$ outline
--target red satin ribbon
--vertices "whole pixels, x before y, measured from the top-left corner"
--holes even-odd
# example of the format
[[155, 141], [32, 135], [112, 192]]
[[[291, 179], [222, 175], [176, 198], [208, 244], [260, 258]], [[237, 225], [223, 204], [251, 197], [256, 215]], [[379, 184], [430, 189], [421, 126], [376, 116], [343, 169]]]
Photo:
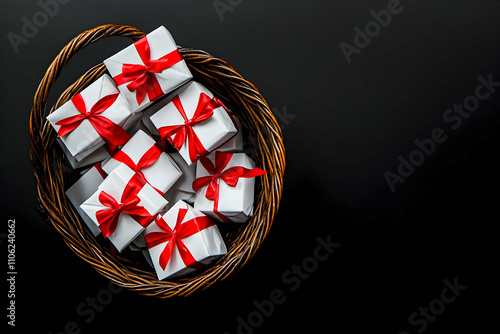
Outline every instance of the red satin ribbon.
[[178, 251], [185, 266], [197, 269], [203, 265], [198, 263], [182, 240], [205, 229], [215, 225], [215, 222], [206, 216], [196, 217], [183, 223], [185, 216], [189, 209], [179, 209], [176, 224], [173, 231], [161, 216], [155, 221], [158, 226], [163, 232], [154, 232], [148, 233], [145, 237], [149, 249], [150, 249], [160, 244], [168, 242], [161, 254], [159, 260], [160, 266], [164, 271], [172, 255], [175, 246], [177, 246]]
[[197, 106], [192, 118], [188, 119], [179, 97], [175, 96], [171, 101], [177, 109], [184, 120], [184, 124], [160, 127], [159, 130], [162, 140], [166, 137], [178, 151], [186, 141], [188, 141], [188, 150], [191, 162], [194, 162], [201, 156], [208, 154], [200, 140], [192, 127], [208, 119], [213, 115], [213, 111], [218, 108], [223, 106], [222, 102], [217, 97], [211, 98], [204, 93], [200, 93], [199, 100]]
[[214, 201], [214, 213], [224, 222], [230, 222], [232, 221], [218, 211], [219, 197], [219, 188], [220, 180], [222, 180], [229, 186], [234, 187], [237, 185], [239, 178], [250, 178], [266, 174], [266, 172], [259, 168], [248, 169], [240, 166], [232, 167], [224, 170], [231, 159], [234, 153], [216, 151], [215, 156], [215, 166], [211, 160], [205, 157], [200, 157], [200, 162], [210, 175], [195, 179], [193, 183], [193, 190], [196, 192], [205, 186], [207, 186], [205, 198]]
[[157, 192], [163, 195], [164, 193], [150, 184], [141, 169], [152, 166], [156, 162], [160, 156], [163, 151], [155, 144], [141, 157], [137, 164], [122, 150], [118, 151], [112, 158], [118, 161], [123, 163], [133, 170], [137, 174], [147, 183], [151, 185]]
[[102, 169], [102, 164], [103, 163], [99, 162], [94, 165], [94, 166], [103, 179], [105, 179], [106, 178], [108, 174]]
[[80, 114], [68, 117], [55, 123], [60, 126], [58, 133], [58, 137], [61, 137], [76, 129], [86, 118], [99, 135], [105, 142], [115, 146], [122, 146], [130, 139], [130, 135], [121, 127], [100, 114], [106, 110], [115, 102], [119, 95], [117, 94], [108, 95], [102, 98], [93, 105], [90, 110], [88, 110], [82, 97], [81, 94], [76, 94], [71, 100], [75, 107], [80, 113]]
[[128, 83], [127, 87], [131, 92], [136, 91], [136, 99], [139, 106], [145, 98], [146, 94], [148, 95], [150, 101], [152, 101], [164, 94], [164, 93], [156, 77], [155, 73], [161, 73], [166, 69], [183, 60], [183, 59], [177, 49], [156, 60], [152, 60], [150, 54], [150, 46], [146, 36], [134, 43], [135, 47], [143, 63], [144, 64], [122, 64], [122, 73], [113, 78], [118, 85]]
[[99, 225], [99, 227], [105, 239], [115, 232], [119, 219], [121, 213], [127, 214], [133, 218], [138, 223], [142, 226], [145, 227], [152, 221], [154, 217], [150, 215], [148, 211], [143, 207], [138, 205], [140, 203], [140, 199], [137, 195], [144, 185], [146, 183], [136, 173], [126, 186], [119, 202], [109, 194], [102, 190], [99, 195], [99, 200], [103, 206], [107, 207], [107, 209], [97, 211], [96, 215]]

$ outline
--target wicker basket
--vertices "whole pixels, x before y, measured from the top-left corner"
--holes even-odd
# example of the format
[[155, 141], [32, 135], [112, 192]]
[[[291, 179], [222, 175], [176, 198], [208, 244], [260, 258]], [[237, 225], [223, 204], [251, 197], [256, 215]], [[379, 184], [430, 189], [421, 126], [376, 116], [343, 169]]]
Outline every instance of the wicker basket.
[[[181, 48], [179, 50], [196, 80], [206, 86], [240, 117], [245, 129], [254, 141], [255, 158], [257, 165], [269, 173], [256, 179], [256, 198], [253, 218], [247, 224], [226, 224], [232, 226], [221, 229], [229, 252], [214, 264], [192, 276], [172, 281], [159, 281], [153, 270], [148, 270], [138, 259], [117, 255], [111, 255], [106, 243], [93, 237], [65, 195], [65, 191], [75, 179], [64, 160], [64, 155], [55, 140], [56, 134], [45, 119], [47, 115], [46, 101], [50, 89], [66, 64], [75, 53], [92, 43], [109, 36], [121, 36], [128, 37], [135, 41], [146, 34], [131, 26], [103, 25], [82, 33], [65, 46], [50, 65], [35, 94], [33, 106], [30, 117], [30, 157], [33, 165], [38, 197], [38, 209], [51, 223], [61, 235], [66, 243], [78, 256], [92, 265], [98, 272], [118, 285], [142, 294], [165, 298], [175, 296], [185, 296], [225, 278], [248, 261], [256, 251], [268, 233], [280, 202], [285, 164], [285, 156], [281, 130], [264, 99], [253, 85], [244, 79], [224, 61], [213, 57], [203, 51]], [[64, 91], [50, 111], [51, 112], [71, 98], [106, 72], [104, 65], [100, 64], [89, 70], [73, 84]]]

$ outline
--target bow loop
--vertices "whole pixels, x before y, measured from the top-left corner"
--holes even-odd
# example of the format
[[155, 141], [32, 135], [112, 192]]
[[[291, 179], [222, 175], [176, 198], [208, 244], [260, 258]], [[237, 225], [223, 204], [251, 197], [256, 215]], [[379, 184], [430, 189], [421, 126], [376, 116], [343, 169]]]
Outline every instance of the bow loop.
[[187, 267], [199, 267], [200, 265], [193, 256], [183, 241], [184, 239], [205, 229], [215, 225], [215, 224], [211, 219], [205, 216], [196, 217], [184, 222], [188, 209], [182, 208], [179, 209], [174, 229], [172, 230], [162, 216], [155, 221], [157, 225], [163, 232], [152, 232], [147, 234], [145, 237], [149, 249], [164, 243], [167, 243], [161, 254], [159, 260], [160, 266], [164, 271], [172, 256], [175, 245], [182, 260]]
[[153, 61], [150, 55], [150, 46], [146, 36], [134, 43], [135, 48], [143, 64], [130, 64], [126, 63], [122, 64], [122, 73], [113, 78], [118, 85], [122, 85], [128, 83], [126, 87], [132, 92], [136, 91], [136, 101], [140, 106], [147, 95], [150, 101], [152, 101], [165, 94], [164, 93], [155, 74], [161, 73], [166, 69], [174, 65], [183, 60], [177, 49]]
[[118, 146], [122, 146], [130, 139], [130, 135], [120, 126], [116, 124], [100, 114], [111, 107], [117, 99], [119, 95], [118, 93], [105, 96], [99, 100], [89, 109], [88, 109], [80, 93], [72, 97], [71, 101], [80, 114], [68, 117], [57, 122], [56, 125], [60, 125], [58, 132], [58, 137], [61, 137], [73, 131], [86, 119], [87, 119], [98, 134], [106, 143]]
[[198, 102], [197, 107], [192, 117], [193, 118], [188, 118], [180, 99], [178, 95], [174, 97], [171, 101], [179, 112], [184, 121], [184, 124], [172, 125], [158, 128], [162, 139], [167, 138], [178, 151], [187, 141], [189, 157], [192, 162], [196, 161], [198, 158], [208, 154], [196, 133], [193, 129], [194, 126], [207, 120], [213, 116], [214, 110], [224, 105], [216, 98], [210, 98], [206, 93], [201, 93]]
[[226, 168], [234, 153], [216, 151], [215, 156], [215, 164], [209, 159], [201, 156], [199, 161], [210, 175], [198, 178], [193, 181], [193, 189], [196, 193], [203, 187], [207, 186], [205, 197], [209, 200], [214, 201], [214, 212], [223, 222], [230, 222], [230, 220], [219, 212], [218, 211], [220, 180], [224, 181], [229, 187], [236, 187], [240, 178], [252, 178], [257, 176], [266, 174], [266, 172], [259, 168], [250, 169], [239, 166], [234, 166], [226, 169]]
[[113, 234], [117, 227], [121, 213], [127, 214], [143, 227], [147, 226], [153, 218], [145, 208], [139, 205], [141, 201], [138, 194], [144, 185], [144, 181], [137, 178], [135, 175], [127, 184], [123, 192], [119, 201], [114, 197], [105, 191], [101, 191], [98, 196], [99, 202], [107, 209], [103, 209], [96, 212], [96, 217], [99, 224], [99, 227], [105, 238], [106, 238]]
[[145, 182], [149, 184], [159, 193], [163, 196], [163, 192], [151, 185], [144, 175], [142, 169], [152, 166], [159, 158], [163, 151], [155, 144], [149, 149], [144, 154], [139, 160], [136, 164], [123, 150], [123, 149], [119, 151], [111, 158], [126, 165], [142, 178]]

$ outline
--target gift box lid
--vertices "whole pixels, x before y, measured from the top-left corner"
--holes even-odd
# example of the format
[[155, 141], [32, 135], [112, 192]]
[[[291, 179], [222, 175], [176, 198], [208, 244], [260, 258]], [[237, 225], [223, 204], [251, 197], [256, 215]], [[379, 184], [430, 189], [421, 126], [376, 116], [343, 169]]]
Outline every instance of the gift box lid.
[[[189, 236], [181, 239], [195, 260], [203, 264], [209, 264], [213, 259], [227, 253], [226, 246], [214, 221], [213, 225]], [[176, 245], [174, 248], [168, 263], [164, 271], [159, 264], [159, 258], [169, 241], [159, 244], [149, 249], [153, 263], [159, 279], [176, 276], [194, 270], [186, 267]], [[172, 230], [176, 230], [178, 214], [181, 209], [187, 209], [186, 214], [181, 224], [188, 222], [192, 219], [198, 217], [206, 217], [205, 215], [181, 200], [176, 203], [173, 207], [162, 216], [163, 219]], [[155, 221], [148, 226], [144, 232], [146, 239], [148, 234], [156, 232], [164, 232]]]
[[[121, 163], [119, 166], [115, 168], [101, 184], [99, 187], [98, 192], [105, 191], [114, 198], [118, 200], [121, 198], [124, 189], [135, 174], [135, 172], [127, 166]], [[140, 201], [139, 205], [144, 207], [149, 212], [154, 215], [167, 205], [168, 202], [152, 188], [149, 184], [145, 183], [142, 188], [137, 194], [141, 201]]]
[[106, 175], [103, 175], [98, 171], [96, 167], [92, 167], [78, 180], [66, 191], [66, 195], [75, 208], [89, 228], [94, 236], [100, 235], [100, 231], [99, 229], [92, 220], [79, 206], [86, 201], [90, 196], [96, 192], [99, 186], [103, 181]]
[[[135, 195], [139, 200], [135, 207], [140, 211], [145, 210], [149, 214], [141, 215], [142, 221], [138, 222], [135, 218], [120, 211], [118, 218], [118, 223], [116, 227], [106, 226], [110, 234], [108, 238], [116, 248], [120, 252], [133, 241], [156, 216], [164, 208], [168, 202], [148, 184], [139, 179], [143, 182], [139, 182], [140, 188], [133, 188]], [[135, 179], [131, 182], [137, 182], [134, 171], [133, 171], [125, 165], [121, 165], [110, 173], [101, 184], [96, 192], [91, 196], [80, 206], [98, 227], [102, 230], [98, 217], [98, 212], [101, 211], [114, 210], [102, 203], [100, 197], [103, 191], [114, 199], [118, 203], [122, 203], [122, 195], [133, 177]], [[110, 216], [107, 219], [114, 217]]]
[[[118, 95], [116, 99], [111, 106], [99, 114], [122, 127], [132, 114], [132, 112], [129, 105], [119, 91], [111, 78], [105, 74], [83, 90], [80, 94], [85, 104], [85, 108], [89, 110], [100, 100], [108, 96], [116, 94]], [[105, 143], [88, 119], [84, 119], [74, 130], [60, 137], [70, 153], [79, 161], [90, 154]], [[62, 126], [55, 123], [77, 115], [81, 115], [81, 113], [76, 107], [73, 100], [69, 100], [53, 112], [46, 117], [49, 122], [58, 133]]]
[[[219, 178], [218, 183], [219, 190], [218, 195], [218, 204], [217, 211], [224, 216], [234, 222], [245, 222], [253, 212], [253, 208], [255, 187], [255, 177], [239, 177], [236, 186], [229, 185], [224, 181]], [[214, 212], [215, 201], [206, 198], [208, 184], [197, 190], [194, 206], [203, 213], [207, 214], [216, 219], [221, 219]], [[248, 170], [255, 169], [255, 162], [244, 153], [228, 153], [224, 152], [220, 154], [230, 154], [231, 158], [221, 173], [233, 167], [243, 167]], [[199, 160], [196, 165], [196, 179], [212, 175]], [[210, 155], [206, 158], [215, 164], [216, 155]]]
[[[170, 189], [175, 182], [182, 176], [182, 172], [170, 155], [164, 152], [161, 152], [154, 162], [149, 167], [145, 167], [140, 169], [148, 182], [154, 187], [163, 193]], [[159, 153], [162, 150], [151, 137], [142, 130], [138, 130], [132, 138], [121, 148], [121, 152], [130, 158], [133, 164], [138, 164], [148, 151], [156, 145]], [[124, 162], [120, 162], [116, 154], [112, 158], [103, 165], [103, 170], [108, 174]]]
[[[203, 106], [207, 105], [205, 100], [214, 98], [214, 96], [209, 90], [199, 83], [195, 82], [191, 82], [186, 89], [172, 99], [172, 101], [159, 110], [159, 111], [150, 117], [151, 121], [160, 132], [167, 127], [184, 125], [186, 121], [182, 115], [181, 110], [184, 112], [187, 119], [191, 121], [201, 103], [205, 103]], [[213, 109], [212, 116], [192, 126], [195, 135], [200, 141], [207, 154], [233, 137], [238, 131], [236, 126], [223, 105]], [[180, 154], [189, 165], [195, 162], [191, 160], [189, 152], [189, 135], [179, 149]], [[179, 131], [168, 138], [172, 140], [182, 133]]]
[[[192, 79], [192, 75], [181, 56], [180, 61], [170, 66], [158, 73], [154, 73], [155, 77], [163, 92], [165, 94], [179, 87], [186, 82]], [[177, 46], [169, 31], [164, 26], [160, 26], [145, 36], [147, 42], [151, 60], [156, 60], [167, 55], [177, 50]], [[105, 65], [112, 77], [115, 77], [121, 74], [124, 64], [130, 64], [145, 65], [134, 44], [132, 44], [103, 61]], [[143, 101], [138, 102], [135, 96], [136, 93], [123, 86], [129, 85], [126, 83], [122, 85], [119, 85], [119, 89], [124, 93], [134, 112], [144, 110], [151, 102], [147, 95]]]

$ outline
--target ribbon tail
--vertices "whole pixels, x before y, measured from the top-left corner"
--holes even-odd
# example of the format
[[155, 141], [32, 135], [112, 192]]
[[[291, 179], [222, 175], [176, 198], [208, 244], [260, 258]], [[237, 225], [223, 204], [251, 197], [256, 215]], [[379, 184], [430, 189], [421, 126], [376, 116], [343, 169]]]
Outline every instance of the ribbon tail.
[[192, 254], [182, 240], [178, 239], [180, 240], [177, 240], [177, 247], [182, 260], [186, 267], [189, 267], [194, 269], [198, 269], [204, 266], [200, 263], [196, 261]]
[[168, 242], [165, 248], [162, 252], [160, 256], [159, 262], [160, 266], [164, 271], [165, 269], [168, 264], [173, 252], [173, 248], [175, 243], [175, 239], [172, 237]]
[[150, 73], [148, 77], [148, 81], [150, 81], [148, 85], [148, 90], [147, 90], [149, 101], [153, 101], [160, 97], [164, 95], [164, 93], [155, 75], [151, 73]]
[[123, 146], [131, 137], [122, 127], [114, 123], [105, 117], [103, 116], [95, 116], [89, 120], [96, 131], [101, 137], [104, 141], [117, 146]]
[[199, 156], [206, 156], [209, 152], [205, 150], [205, 149], [199, 138], [191, 127], [187, 127], [188, 133], [188, 151], [190, 158], [191, 162], [193, 162], [193, 163], [197, 161]]

